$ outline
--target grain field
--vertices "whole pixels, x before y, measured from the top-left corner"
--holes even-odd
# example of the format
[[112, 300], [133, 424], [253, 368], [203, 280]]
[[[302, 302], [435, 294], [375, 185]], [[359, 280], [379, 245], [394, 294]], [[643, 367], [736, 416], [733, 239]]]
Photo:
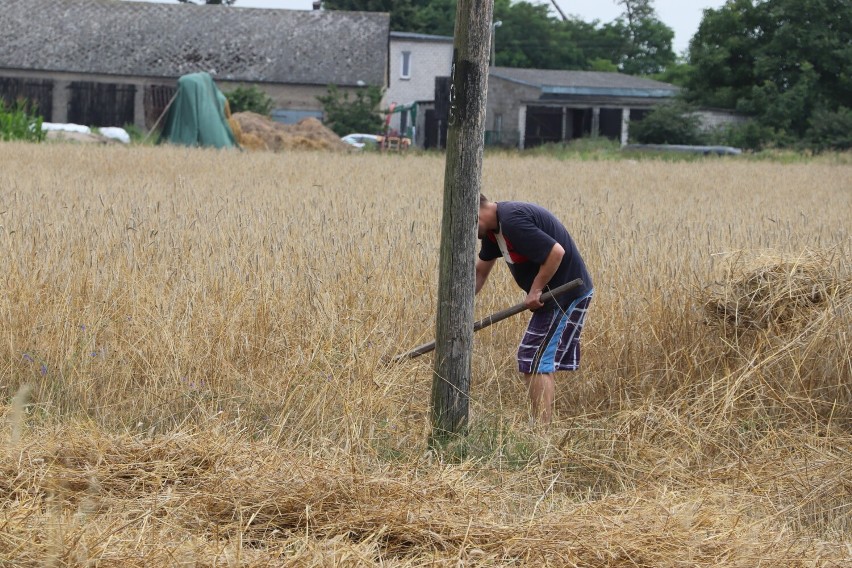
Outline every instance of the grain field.
[[[557, 377], [556, 421], [548, 433], [529, 430], [525, 391], [515, 372], [514, 351], [527, 320], [524, 314], [485, 329], [475, 337], [469, 436], [438, 454], [427, 450], [431, 355], [389, 366], [385, 359], [433, 338], [444, 160], [438, 155], [225, 152], [161, 148], [8, 144], [0, 145], [0, 566], [341, 566], [850, 567], [852, 554], [852, 165], [821, 163], [785, 164], [728, 159], [668, 163], [656, 160], [589, 162], [538, 156], [486, 155], [483, 190], [494, 200], [520, 199], [540, 203], [562, 218], [584, 255], [597, 287], [583, 340], [582, 371]], [[478, 318], [523, 300], [504, 267], [499, 265], [475, 303]]]

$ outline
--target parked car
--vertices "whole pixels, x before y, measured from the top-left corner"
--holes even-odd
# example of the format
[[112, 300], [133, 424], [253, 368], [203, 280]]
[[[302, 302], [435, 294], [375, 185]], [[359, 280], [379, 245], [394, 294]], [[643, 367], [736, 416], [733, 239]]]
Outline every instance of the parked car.
[[408, 149], [411, 145], [411, 138], [395, 136], [389, 136], [386, 138], [380, 135], [376, 135], [359, 133], [354, 133], [341, 137], [342, 141], [359, 149], [367, 148], [387, 150], [403, 150]]
[[341, 140], [346, 143], [351, 145], [356, 148], [361, 149], [366, 146], [368, 147], [377, 148], [380, 144], [382, 140], [382, 137], [377, 135], [357, 133], [354, 133], [343, 136]]

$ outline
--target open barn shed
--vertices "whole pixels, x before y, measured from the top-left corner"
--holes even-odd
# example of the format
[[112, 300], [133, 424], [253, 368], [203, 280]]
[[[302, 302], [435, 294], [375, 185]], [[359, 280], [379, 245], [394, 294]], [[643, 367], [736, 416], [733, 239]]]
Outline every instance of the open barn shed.
[[387, 86], [389, 15], [381, 13], [260, 9], [213, 5], [171, 4], [109, 0], [0, 0], [0, 97], [11, 104], [22, 97], [38, 105], [38, 111], [48, 122], [71, 122], [91, 126], [123, 126], [129, 124], [150, 129], [174, 94], [178, 77], [189, 73], [208, 72], [225, 92], [238, 86], [257, 86], [273, 99], [273, 115], [322, 116], [322, 107], [315, 97], [325, 94], [330, 83], [345, 91], [363, 85]]
[[678, 88], [671, 84], [618, 73], [602, 72], [528, 69], [497, 67], [491, 69], [489, 74], [486, 125], [486, 141], [490, 144], [528, 148], [549, 143], [567, 142], [574, 139], [592, 136], [602, 136], [628, 143], [630, 120], [639, 120], [657, 105], [670, 101], [678, 92]]

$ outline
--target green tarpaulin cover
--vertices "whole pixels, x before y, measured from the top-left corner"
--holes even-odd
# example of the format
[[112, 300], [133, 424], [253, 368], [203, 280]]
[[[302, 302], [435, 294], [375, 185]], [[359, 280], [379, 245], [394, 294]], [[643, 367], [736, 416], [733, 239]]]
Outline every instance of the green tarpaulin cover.
[[183, 145], [225, 148], [238, 146], [225, 114], [226, 98], [218, 88], [209, 74], [203, 72], [185, 75], [179, 78], [177, 91], [169, 109], [159, 141]]

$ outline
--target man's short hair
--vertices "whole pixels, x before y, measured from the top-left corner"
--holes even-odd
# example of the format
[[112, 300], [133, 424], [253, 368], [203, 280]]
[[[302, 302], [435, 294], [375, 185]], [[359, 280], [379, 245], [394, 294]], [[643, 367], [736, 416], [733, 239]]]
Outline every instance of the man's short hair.
[[489, 199], [482, 193], [480, 193], [480, 197], [479, 206], [480, 208], [485, 206], [488, 202], [489, 204]]

